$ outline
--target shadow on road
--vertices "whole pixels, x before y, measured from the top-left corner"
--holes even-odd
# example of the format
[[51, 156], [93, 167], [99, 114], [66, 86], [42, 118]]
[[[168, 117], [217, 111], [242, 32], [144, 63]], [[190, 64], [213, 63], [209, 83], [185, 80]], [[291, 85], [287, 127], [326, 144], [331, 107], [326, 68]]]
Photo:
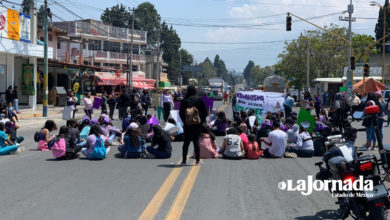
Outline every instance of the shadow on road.
[[297, 217], [294, 219], [299, 220], [313, 220], [320, 219], [318, 220], [327, 219], [340, 219], [340, 215], [338, 211], [336, 210], [324, 210], [319, 212], [318, 212], [313, 216], [307, 216]]
[[178, 168], [183, 167], [179, 164], [160, 164], [162, 165], [158, 165], [158, 167], [169, 168]]

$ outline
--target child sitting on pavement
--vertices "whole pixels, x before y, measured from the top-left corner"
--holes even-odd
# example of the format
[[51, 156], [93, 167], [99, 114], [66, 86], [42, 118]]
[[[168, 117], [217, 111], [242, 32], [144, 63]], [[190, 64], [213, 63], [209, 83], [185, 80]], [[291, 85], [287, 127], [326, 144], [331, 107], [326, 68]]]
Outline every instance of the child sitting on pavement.
[[17, 136], [17, 129], [19, 129], [19, 126], [14, 123], [15, 122], [9, 121], [5, 123], [5, 131], [9, 139], [15, 144], [19, 144], [23, 142], [24, 141], [24, 137], [22, 136]]
[[122, 157], [127, 158], [143, 158], [145, 155], [145, 140], [141, 130], [137, 124], [133, 122], [134, 123], [131, 123], [124, 136], [124, 140], [120, 140], [121, 144], [118, 148], [119, 152], [120, 152]]
[[4, 131], [5, 129], [5, 125], [4, 123], [0, 123], [0, 155], [5, 155], [17, 153], [24, 151], [24, 148], [19, 146], [18, 144], [15, 144], [10, 140], [9, 139]]
[[247, 159], [259, 159], [259, 158], [262, 154], [264, 152], [259, 149], [259, 146], [256, 140], [256, 135], [252, 134], [248, 135], [248, 143], [245, 149], [246, 160]]

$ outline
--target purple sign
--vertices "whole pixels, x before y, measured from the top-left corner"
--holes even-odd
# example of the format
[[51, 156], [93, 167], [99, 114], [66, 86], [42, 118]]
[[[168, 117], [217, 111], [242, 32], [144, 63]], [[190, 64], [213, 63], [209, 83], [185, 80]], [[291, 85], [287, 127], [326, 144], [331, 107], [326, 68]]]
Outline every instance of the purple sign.
[[202, 97], [205, 103], [207, 108], [209, 111], [210, 112], [212, 112], [214, 100], [213, 98], [210, 98], [206, 96], [204, 96]]
[[95, 109], [99, 109], [102, 103], [102, 98], [98, 97], [95, 96], [94, 99], [93, 108]]

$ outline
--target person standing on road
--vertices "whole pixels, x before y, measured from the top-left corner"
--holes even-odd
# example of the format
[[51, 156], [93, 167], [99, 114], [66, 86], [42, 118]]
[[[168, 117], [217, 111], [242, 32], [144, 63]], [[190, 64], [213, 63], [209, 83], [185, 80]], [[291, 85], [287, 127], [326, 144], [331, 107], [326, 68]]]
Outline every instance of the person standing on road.
[[320, 111], [322, 107], [322, 104], [321, 99], [319, 95], [320, 94], [315, 94], [314, 97], [314, 106], [317, 118], [318, 116], [319, 118]]
[[358, 109], [360, 104], [361, 104], [361, 100], [360, 99], [357, 95], [356, 92], [353, 92], [351, 97], [348, 99], [348, 103], [351, 107], [351, 114], [352, 116], [354, 112]]
[[90, 93], [86, 93], [84, 98], [83, 100], [84, 110], [85, 114], [89, 116], [90, 120], [92, 118], [93, 108], [93, 104], [90, 98]]
[[171, 108], [174, 105], [172, 97], [168, 92], [168, 90], [164, 90], [164, 92], [161, 97], [161, 106], [163, 109], [163, 111], [164, 121], [167, 122], [170, 114]]
[[287, 135], [284, 131], [280, 130], [280, 123], [276, 120], [273, 124], [274, 130], [268, 134], [268, 141], [263, 138], [260, 138], [260, 142], [261, 141], [270, 147], [264, 150], [263, 154], [265, 157], [272, 158], [280, 158], [284, 155], [287, 144]]
[[145, 89], [143, 92], [143, 93], [140, 99], [141, 105], [144, 111], [145, 111], [145, 115], [149, 114], [148, 113], [148, 110], [150, 106], [152, 101], [151, 102], [151, 97], [148, 91]]
[[19, 107], [18, 91], [18, 87], [16, 86], [14, 86], [14, 88], [12, 92], [12, 99], [14, 108], [17, 114], [20, 114]]
[[109, 113], [107, 111], [107, 100], [108, 100], [107, 96], [107, 92], [105, 91], [104, 91], [101, 97], [102, 99], [101, 110], [101, 114], [105, 114]]
[[285, 100], [283, 104], [284, 106], [285, 114], [286, 118], [290, 117], [292, 110], [292, 109], [294, 105], [294, 99], [292, 98], [290, 93], [287, 93]]
[[115, 111], [115, 107], [117, 102], [116, 98], [114, 94], [111, 94], [109, 97], [108, 101], [107, 101], [109, 108], [109, 116], [111, 120], [114, 120], [113, 117]]
[[127, 110], [130, 103], [129, 104], [130, 99], [129, 95], [126, 91], [122, 91], [121, 95], [120, 95], [118, 100], [119, 112], [119, 118], [121, 121], [124, 117], [124, 114], [127, 113]]
[[11, 104], [13, 100], [12, 93], [12, 86], [9, 86], [7, 90], [6, 91], [6, 104], [10, 103], [11, 101]]
[[183, 128], [184, 128], [183, 158], [182, 165], [186, 164], [188, 149], [191, 141], [193, 142], [194, 146], [196, 160], [196, 164], [199, 165], [200, 159], [200, 154], [199, 139], [202, 125], [206, 120], [207, 115], [208, 111], [205, 103], [203, 99], [196, 95], [196, 87], [192, 85], [187, 88], [187, 94], [185, 98], [181, 104], [179, 113], [180, 117], [184, 124]]
[[224, 95], [224, 104], [227, 104], [228, 102], [229, 96], [228, 92], [225, 92]]

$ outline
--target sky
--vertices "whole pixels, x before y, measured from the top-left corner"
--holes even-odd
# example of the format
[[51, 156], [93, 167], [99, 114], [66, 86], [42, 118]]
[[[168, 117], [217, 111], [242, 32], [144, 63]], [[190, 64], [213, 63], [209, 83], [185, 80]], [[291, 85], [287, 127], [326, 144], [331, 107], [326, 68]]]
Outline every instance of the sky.
[[[315, 27], [293, 18], [291, 32], [285, 32], [286, 13], [290, 12], [304, 18], [310, 18], [310, 21], [320, 26], [335, 24], [341, 27], [348, 27], [348, 22], [338, 20], [340, 16], [347, 17], [348, 13], [342, 14], [346, 10], [350, 0], [148, 0], [154, 5], [163, 20], [174, 26], [182, 41], [182, 48], [187, 49], [194, 57], [196, 62], [200, 63], [208, 56], [212, 61], [217, 53], [224, 60], [228, 69], [242, 72], [249, 60], [262, 67], [278, 63], [278, 56], [283, 50], [285, 42], [296, 38], [306, 31], [315, 29]], [[99, 20], [102, 12], [105, 8], [121, 3], [129, 7], [135, 7], [144, 1], [141, 0], [48, 0], [52, 13], [64, 20], [70, 20], [81, 19], [59, 7], [57, 3], [69, 8], [80, 17], [86, 19], [90, 18]], [[352, 27], [353, 32], [374, 36], [374, 30], [378, 15], [379, 7], [369, 5], [370, 0], [353, 0], [355, 21]], [[34, 0], [41, 6], [43, 0]], [[378, 0], [378, 4], [383, 4], [385, 0]], [[22, 0], [13, 0], [13, 2], [22, 2]]]

